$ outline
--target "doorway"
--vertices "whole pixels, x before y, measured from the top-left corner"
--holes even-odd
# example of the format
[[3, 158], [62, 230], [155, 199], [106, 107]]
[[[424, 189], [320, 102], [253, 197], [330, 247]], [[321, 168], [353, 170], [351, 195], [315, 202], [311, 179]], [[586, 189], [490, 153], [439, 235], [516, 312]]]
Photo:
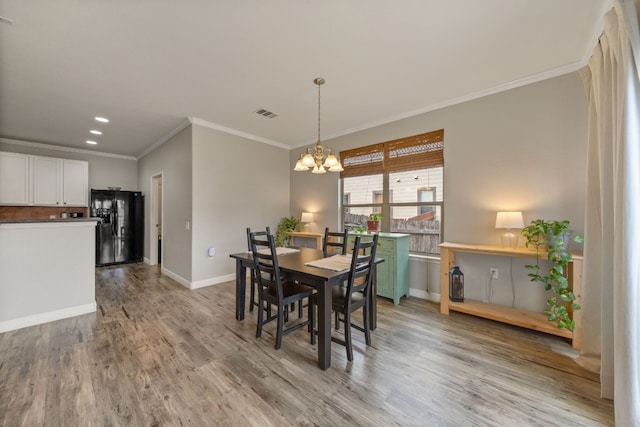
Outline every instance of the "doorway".
[[163, 217], [163, 173], [161, 172], [151, 177], [151, 193], [150, 206], [151, 210], [150, 215], [150, 265], [162, 265], [162, 259]]

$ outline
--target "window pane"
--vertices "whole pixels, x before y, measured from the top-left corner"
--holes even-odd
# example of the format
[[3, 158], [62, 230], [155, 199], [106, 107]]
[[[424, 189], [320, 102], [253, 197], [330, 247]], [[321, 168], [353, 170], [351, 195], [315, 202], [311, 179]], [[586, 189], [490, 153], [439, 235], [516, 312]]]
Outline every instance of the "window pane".
[[[369, 218], [369, 214], [376, 211], [375, 208], [369, 207], [351, 208], [353, 207], [344, 207], [343, 210], [343, 216], [344, 228], [348, 230], [367, 229], [367, 219]], [[358, 213], [353, 213], [354, 209], [358, 211]]]
[[[433, 254], [440, 254], [439, 250], [441, 227], [441, 206], [392, 206], [391, 211], [392, 217], [390, 227], [390, 232], [395, 232], [411, 234], [410, 241], [410, 251], [415, 252]], [[425, 213], [416, 216], [416, 213], [419, 209], [429, 207], [431, 210]]]
[[[383, 178], [382, 174], [373, 175], [343, 178], [343, 194], [349, 194], [349, 204], [353, 205], [362, 204], [371, 205], [376, 199], [377, 195], [382, 195], [383, 187]], [[371, 208], [350, 208], [351, 213], [371, 213]], [[382, 203], [381, 198], [379, 202], [374, 203]]]
[[[443, 202], [443, 167], [423, 169], [401, 172], [389, 173], [389, 186], [394, 198], [392, 202], [397, 203], [426, 201], [434, 201]], [[429, 200], [427, 192], [433, 195], [435, 199]], [[417, 209], [413, 209], [414, 214], [418, 213]]]

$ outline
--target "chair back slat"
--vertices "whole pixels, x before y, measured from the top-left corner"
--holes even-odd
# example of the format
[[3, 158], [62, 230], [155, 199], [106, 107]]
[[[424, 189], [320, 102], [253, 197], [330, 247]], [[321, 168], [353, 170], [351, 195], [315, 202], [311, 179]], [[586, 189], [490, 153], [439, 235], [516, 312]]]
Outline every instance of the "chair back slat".
[[[270, 234], [270, 228], [268, 227], [267, 226], [265, 231], [261, 231], [253, 232], [254, 237], [259, 237], [265, 240], [265, 244], [266, 242], [266, 236]], [[248, 251], [252, 251], [251, 242], [251, 236], [252, 232], [250, 227], [246, 227], [247, 243], [247, 249]]]
[[273, 235], [262, 232], [260, 234], [256, 233], [251, 233], [249, 238], [255, 267], [255, 271], [259, 286], [259, 292], [264, 292], [269, 288], [274, 290], [279, 299], [282, 298], [282, 284], [275, 243]]
[[374, 267], [375, 256], [377, 245], [378, 235], [374, 234], [371, 241], [365, 242], [361, 241], [361, 236], [357, 236], [355, 240], [352, 255], [351, 267], [347, 283], [347, 288], [346, 292], [347, 298], [347, 305], [352, 304], [352, 297], [354, 293], [359, 292], [363, 293], [363, 300], [367, 299], [370, 291], [372, 279], [372, 272]]
[[347, 244], [347, 229], [343, 232], [331, 232], [328, 227], [326, 227], [324, 237], [322, 250], [326, 253], [329, 252], [338, 252], [342, 254], [346, 254]]

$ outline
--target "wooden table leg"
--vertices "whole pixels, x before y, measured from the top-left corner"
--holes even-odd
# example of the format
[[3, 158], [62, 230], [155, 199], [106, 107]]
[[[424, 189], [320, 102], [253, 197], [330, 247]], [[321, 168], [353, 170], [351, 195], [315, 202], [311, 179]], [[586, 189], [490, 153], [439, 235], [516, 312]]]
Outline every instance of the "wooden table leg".
[[369, 313], [370, 329], [374, 331], [377, 327], [377, 265], [374, 266], [372, 273], [372, 281], [370, 293], [369, 298], [370, 296], [370, 309]]
[[331, 365], [331, 288], [330, 284], [325, 284], [318, 288], [318, 299], [318, 322], [317, 326], [318, 330], [318, 361], [319, 367], [323, 370], [327, 370]]
[[245, 313], [245, 302], [246, 280], [246, 267], [241, 260], [236, 260], [236, 320], [243, 320]]

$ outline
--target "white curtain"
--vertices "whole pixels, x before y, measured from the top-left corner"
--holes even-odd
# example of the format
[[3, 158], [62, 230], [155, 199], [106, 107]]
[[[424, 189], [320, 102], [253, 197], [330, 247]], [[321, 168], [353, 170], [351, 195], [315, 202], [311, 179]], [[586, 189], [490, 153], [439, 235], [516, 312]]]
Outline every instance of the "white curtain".
[[587, 177], [582, 314], [584, 330], [584, 342], [579, 362], [590, 369], [600, 369], [602, 397], [614, 399], [616, 425], [623, 426], [640, 426], [640, 123], [640, 77], [638, 64], [640, 60], [640, 37], [638, 33], [638, 14], [633, 0], [615, 0], [613, 9], [606, 15], [604, 31], [583, 74], [589, 101], [589, 139]]

